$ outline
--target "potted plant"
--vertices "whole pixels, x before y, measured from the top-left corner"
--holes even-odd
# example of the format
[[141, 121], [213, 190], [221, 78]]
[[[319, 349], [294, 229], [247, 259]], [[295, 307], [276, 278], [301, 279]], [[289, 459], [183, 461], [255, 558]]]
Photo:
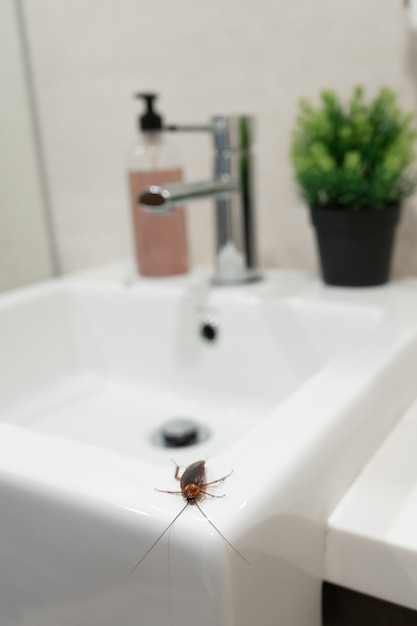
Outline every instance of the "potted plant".
[[398, 106], [394, 91], [383, 87], [371, 102], [366, 103], [363, 87], [356, 87], [349, 102], [344, 105], [333, 91], [321, 92], [321, 104], [316, 108], [304, 99], [299, 102], [299, 112], [291, 139], [291, 156], [297, 184], [304, 200], [310, 208], [311, 219], [316, 231], [320, 262], [324, 281], [329, 284], [348, 286], [365, 286], [383, 284], [388, 280], [395, 228], [398, 221], [402, 201], [414, 191], [417, 181], [416, 175], [409, 170], [414, 160], [414, 141], [417, 135], [412, 125], [413, 115], [402, 111]]

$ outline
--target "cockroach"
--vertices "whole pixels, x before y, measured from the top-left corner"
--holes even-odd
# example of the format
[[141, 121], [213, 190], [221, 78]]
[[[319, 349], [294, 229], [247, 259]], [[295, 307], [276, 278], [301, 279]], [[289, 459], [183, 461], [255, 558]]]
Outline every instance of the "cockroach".
[[183, 512], [189, 505], [196, 505], [203, 516], [235, 553], [247, 563], [250, 564], [247, 560], [226, 538], [208, 517], [197, 503], [206, 496], [221, 498], [226, 494], [220, 495], [215, 495], [205, 491], [208, 486], [220, 483], [230, 476], [232, 472], [216, 480], [209, 482], [205, 482], [205, 461], [201, 460], [191, 464], [186, 467], [181, 476], [179, 475], [181, 467], [176, 464], [175, 479], [180, 481], [180, 491], [170, 491], [155, 489], [158, 491], [182, 496], [186, 501], [185, 505], [153, 543], [132, 569], [131, 574], [139, 566], [165, 534], [173, 525]]

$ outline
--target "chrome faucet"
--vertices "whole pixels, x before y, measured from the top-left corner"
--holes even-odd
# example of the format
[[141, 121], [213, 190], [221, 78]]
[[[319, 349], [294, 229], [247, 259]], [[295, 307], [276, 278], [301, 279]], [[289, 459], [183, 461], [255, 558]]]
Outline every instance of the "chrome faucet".
[[185, 202], [210, 197], [215, 198], [216, 212], [216, 246], [217, 250], [216, 267], [213, 282], [218, 285], [231, 285], [252, 283], [261, 279], [261, 275], [257, 268], [254, 231], [254, 220], [252, 190], [252, 173], [253, 160], [251, 151], [252, 121], [249, 116], [213, 116], [211, 124], [202, 126], [172, 125], [165, 127], [164, 131], [205, 131], [213, 134], [215, 149], [214, 175], [212, 180], [194, 183], [179, 183], [164, 187], [152, 185], [139, 196], [138, 202], [145, 209], [158, 214], [168, 213]]

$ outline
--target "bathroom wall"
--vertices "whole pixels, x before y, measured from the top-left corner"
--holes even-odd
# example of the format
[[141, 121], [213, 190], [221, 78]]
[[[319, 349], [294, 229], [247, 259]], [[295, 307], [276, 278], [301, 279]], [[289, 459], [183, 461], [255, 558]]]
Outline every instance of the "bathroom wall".
[[16, 3], [12, 0], [0, 0], [0, 81], [1, 87], [0, 112], [0, 291], [22, 285], [33, 281], [47, 278], [54, 273], [54, 262], [52, 249], [50, 245], [43, 190], [41, 182], [37, 145], [33, 122], [30, 94], [28, 87], [25, 51], [22, 43], [19, 14], [16, 10]]
[[[131, 96], [137, 90], [155, 90], [161, 94], [160, 107], [169, 121], [201, 122], [214, 113], [249, 112], [257, 117], [257, 209], [260, 256], [262, 265], [300, 267], [315, 270], [316, 261], [313, 235], [305, 209], [297, 198], [288, 157], [289, 135], [300, 96], [314, 97], [322, 88], [331, 87], [346, 95], [356, 83], [364, 84], [371, 95], [383, 84], [398, 90], [403, 105], [417, 111], [416, 80], [413, 68], [417, 61], [404, 3], [399, 0], [351, 0], [339, 3], [332, 0], [260, 0], [154, 0], [148, 3], [143, 0], [22, 0], [29, 36], [57, 242], [64, 272], [122, 257], [131, 250], [124, 161], [135, 132], [135, 117], [139, 107]], [[417, 274], [417, 200], [409, 202], [401, 222], [395, 259], [395, 274]], [[195, 263], [211, 263], [213, 245], [211, 204], [189, 205], [188, 214], [192, 256]], [[179, 137], [188, 179], [201, 178], [209, 174], [211, 160], [210, 141], [204, 136]]]

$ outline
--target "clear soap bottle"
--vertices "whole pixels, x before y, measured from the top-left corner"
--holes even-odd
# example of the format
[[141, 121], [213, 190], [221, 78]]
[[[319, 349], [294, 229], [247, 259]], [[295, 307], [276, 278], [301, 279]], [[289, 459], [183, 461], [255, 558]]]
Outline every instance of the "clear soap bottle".
[[140, 136], [130, 153], [128, 161], [128, 174], [135, 255], [137, 271], [143, 276], [154, 277], [171, 276], [185, 273], [189, 270], [185, 210], [181, 207], [166, 215], [153, 215], [138, 204], [138, 197], [142, 191], [152, 185], [165, 185], [182, 181], [182, 171], [178, 154], [175, 145], [162, 130], [162, 118], [154, 111], [154, 102], [157, 94], [143, 93], [135, 95], [146, 102], [146, 111], [139, 119]]

